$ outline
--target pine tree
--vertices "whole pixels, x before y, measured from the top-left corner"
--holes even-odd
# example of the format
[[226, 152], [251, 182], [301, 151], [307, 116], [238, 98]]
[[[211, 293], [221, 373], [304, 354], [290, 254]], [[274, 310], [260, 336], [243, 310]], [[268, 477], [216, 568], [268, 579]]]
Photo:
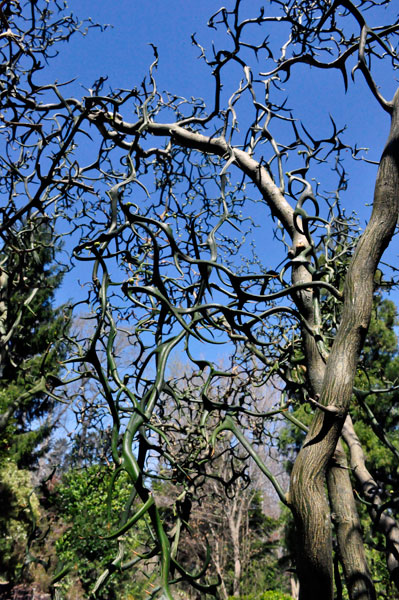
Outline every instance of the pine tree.
[[51, 242], [50, 231], [44, 222], [26, 222], [17, 231], [11, 231], [1, 253], [1, 323], [2, 331], [0, 383], [0, 460], [5, 454], [21, 467], [33, 465], [39, 454], [38, 450], [50, 434], [54, 399], [45, 392], [52, 390], [60, 370], [60, 362], [65, 354], [65, 344], [62, 340], [66, 325], [62, 307], [55, 310], [52, 305], [55, 293], [63, 280], [63, 269], [55, 260], [60, 247]]
[[[397, 310], [393, 302], [380, 296], [375, 296], [374, 309], [358, 373], [355, 390], [357, 399], [353, 414], [354, 426], [367, 454], [367, 460], [369, 469], [373, 474], [377, 481], [391, 488], [397, 489], [399, 481], [397, 469], [398, 453], [399, 392], [397, 388], [399, 363], [398, 340], [395, 330], [398, 324]], [[382, 393], [377, 390], [393, 389], [390, 393]]]

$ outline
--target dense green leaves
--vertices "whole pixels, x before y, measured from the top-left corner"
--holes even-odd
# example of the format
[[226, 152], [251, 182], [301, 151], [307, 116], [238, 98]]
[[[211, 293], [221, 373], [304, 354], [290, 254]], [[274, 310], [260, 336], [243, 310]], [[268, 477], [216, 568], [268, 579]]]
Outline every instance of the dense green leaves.
[[251, 594], [253, 593], [241, 595], [239, 598], [234, 596], [231, 597], [227, 600], [292, 600], [292, 597], [282, 592], [274, 591], [267, 591], [260, 594]]
[[11, 582], [27, 574], [22, 571], [27, 560], [27, 549], [28, 539], [32, 532], [34, 520], [39, 518], [40, 512], [39, 503], [32, 486], [30, 472], [18, 469], [12, 460], [4, 460], [0, 466], [0, 504], [1, 508], [0, 515], [0, 578]]
[[353, 413], [354, 426], [366, 452], [369, 467], [375, 478], [383, 484], [388, 486], [387, 491], [397, 490], [398, 474], [397, 468], [399, 455], [399, 392], [396, 388], [398, 384], [399, 362], [398, 339], [395, 329], [399, 324], [396, 308], [392, 301], [376, 296], [373, 314], [360, 363], [356, 383], [356, 393], [357, 401]]
[[[120, 542], [124, 545], [123, 563], [133, 559], [136, 551], [142, 551], [146, 538], [145, 525], [128, 532], [123, 536], [123, 541], [107, 539], [110, 534], [118, 528], [131, 492], [127, 477], [122, 475], [117, 479], [109, 498], [112, 472], [106, 467], [93, 466], [86, 469], [69, 471], [54, 491], [54, 504], [52, 508], [58, 520], [65, 525], [66, 530], [56, 542], [56, 550], [58, 561], [57, 572], [68, 566], [68, 575], [61, 581], [64, 591], [77, 586], [85, 597], [92, 590], [93, 584], [118, 555]], [[146, 586], [150, 587], [152, 575], [133, 577], [129, 571], [122, 572], [118, 567], [113, 572], [118, 576], [108, 580], [97, 594], [96, 598], [111, 599], [142, 597]]]

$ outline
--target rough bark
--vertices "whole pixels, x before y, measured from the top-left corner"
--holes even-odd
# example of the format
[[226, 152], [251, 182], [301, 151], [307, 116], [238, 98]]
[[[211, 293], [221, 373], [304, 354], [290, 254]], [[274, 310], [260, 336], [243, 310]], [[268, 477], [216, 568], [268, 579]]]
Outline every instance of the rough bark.
[[382, 254], [392, 237], [398, 217], [399, 193], [398, 159], [399, 155], [399, 117], [398, 112], [399, 96], [396, 92], [392, 105], [392, 117], [390, 134], [380, 162], [375, 190], [373, 210], [369, 223], [360, 239], [348, 270], [344, 290], [344, 301], [341, 322], [326, 365], [321, 402], [327, 409], [317, 410], [303, 446], [294, 465], [291, 479], [290, 498], [301, 542], [302, 551], [298, 565], [301, 587], [300, 598], [310, 600], [322, 597], [326, 600], [333, 600], [332, 538], [331, 534], [330, 511], [325, 491], [327, 469], [335, 450], [350, 403], [357, 362], [368, 326], [372, 308], [374, 274]]
[[397, 523], [388, 512], [380, 509], [383, 504], [383, 500], [378, 486], [366, 467], [366, 463], [365, 456], [360, 443], [353, 426], [350, 416], [348, 416], [343, 427], [343, 437], [349, 448], [351, 465], [356, 478], [366, 499], [370, 502], [370, 515], [376, 528], [385, 536], [386, 542], [387, 565], [390, 577], [394, 584], [399, 590], [399, 527]]
[[363, 541], [360, 519], [358, 515], [345, 453], [341, 441], [339, 441], [333, 459], [333, 466], [328, 470], [327, 479], [328, 490], [331, 507], [331, 515], [336, 531], [339, 556], [343, 568], [346, 585], [351, 600], [375, 600], [376, 596], [374, 586], [367, 562]]

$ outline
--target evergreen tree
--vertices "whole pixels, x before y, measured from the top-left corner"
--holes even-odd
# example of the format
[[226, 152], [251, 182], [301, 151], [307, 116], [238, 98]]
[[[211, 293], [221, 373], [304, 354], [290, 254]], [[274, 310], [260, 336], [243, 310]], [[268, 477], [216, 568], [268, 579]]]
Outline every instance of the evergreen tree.
[[[56, 384], [61, 361], [65, 354], [65, 341], [60, 341], [66, 325], [62, 307], [55, 310], [52, 305], [55, 293], [61, 284], [64, 270], [56, 261], [56, 254], [61, 248], [51, 240], [51, 232], [44, 222], [24, 222], [18, 230], [10, 232], [1, 252], [1, 322], [2, 332], [0, 382], [0, 430], [1, 436], [0, 459], [6, 455], [12, 458], [18, 466], [27, 467], [35, 463], [51, 430], [54, 399], [48, 394]], [[39, 422], [45, 418], [44, 424]]]
[[[399, 481], [397, 470], [399, 433], [398, 434], [399, 412], [399, 392], [397, 388], [399, 363], [398, 340], [395, 330], [399, 323], [395, 303], [380, 296], [376, 296], [374, 303], [374, 309], [358, 372], [355, 389], [357, 400], [353, 413], [354, 426], [367, 454], [368, 467], [377, 481], [383, 483], [390, 489], [397, 489]], [[381, 393], [383, 390], [393, 390], [388, 393]]]

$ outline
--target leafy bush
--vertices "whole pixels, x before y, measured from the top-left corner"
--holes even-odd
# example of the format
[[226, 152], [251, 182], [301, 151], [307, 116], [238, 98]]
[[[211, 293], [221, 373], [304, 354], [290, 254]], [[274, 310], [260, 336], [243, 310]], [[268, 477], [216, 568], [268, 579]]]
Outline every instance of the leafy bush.
[[17, 579], [25, 562], [28, 539], [31, 532], [33, 520], [39, 517], [38, 501], [30, 481], [30, 474], [26, 471], [18, 469], [13, 461], [9, 460], [0, 466], [0, 504], [2, 508], [0, 516], [0, 577], [13, 582]]
[[[67, 530], [56, 542], [57, 554], [60, 562], [58, 570], [67, 565], [71, 566], [70, 572], [62, 581], [63, 594], [70, 598], [70, 592], [78, 586], [81, 590], [80, 598], [86, 597], [97, 578], [118, 554], [118, 541], [103, 538], [118, 527], [118, 522], [131, 491], [126, 477], [122, 476], [115, 482], [111, 504], [111, 522], [107, 510], [108, 491], [112, 474], [109, 469], [99, 466], [93, 466], [82, 470], [72, 470], [64, 476], [63, 480], [56, 490], [56, 502], [58, 515], [69, 525]], [[119, 573], [116, 579], [111, 578], [97, 594], [96, 598], [103, 598], [107, 600], [125, 598], [134, 591], [134, 597], [138, 599], [142, 597], [140, 588], [146, 585], [144, 581], [132, 582], [131, 572]], [[135, 548], [140, 546], [140, 532], [137, 534], [137, 524], [133, 533], [128, 532], [124, 535], [125, 545], [125, 561], [130, 559]]]
[[292, 600], [292, 597], [285, 593], [275, 590], [269, 590], [259, 594], [250, 594], [238, 597], [234, 596], [230, 596], [227, 600]]

